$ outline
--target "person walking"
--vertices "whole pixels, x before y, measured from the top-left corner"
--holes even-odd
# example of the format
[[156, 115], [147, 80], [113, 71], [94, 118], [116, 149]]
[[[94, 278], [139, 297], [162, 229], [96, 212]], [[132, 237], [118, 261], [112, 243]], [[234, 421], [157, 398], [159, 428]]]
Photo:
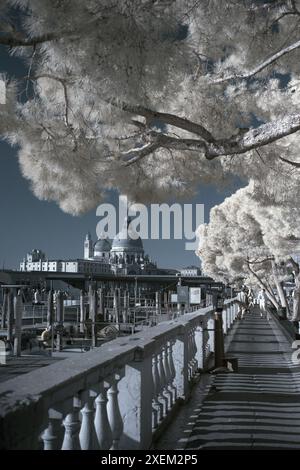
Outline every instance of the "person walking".
[[240, 292], [238, 294], [238, 300], [240, 307], [238, 315], [239, 320], [240, 319], [244, 319], [245, 314], [248, 308], [248, 303], [249, 305], [247, 291], [245, 285]]
[[260, 310], [260, 313], [261, 319], [265, 314], [267, 318], [267, 320], [270, 320], [270, 316], [269, 311], [267, 307], [267, 297], [265, 289], [262, 289], [259, 293], [257, 298]]
[[249, 288], [248, 293], [249, 309], [249, 313], [251, 313], [251, 312], [250, 308], [254, 306], [254, 296], [253, 292], [251, 288]]

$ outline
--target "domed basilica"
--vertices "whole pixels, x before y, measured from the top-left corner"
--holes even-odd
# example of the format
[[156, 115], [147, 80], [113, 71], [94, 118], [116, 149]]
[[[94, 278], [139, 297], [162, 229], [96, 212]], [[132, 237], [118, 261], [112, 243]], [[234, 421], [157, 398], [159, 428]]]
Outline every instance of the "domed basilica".
[[96, 261], [110, 265], [111, 271], [117, 274], [156, 274], [158, 271], [157, 265], [150, 260], [149, 256], [144, 254], [144, 250], [142, 241], [137, 232], [134, 231], [130, 226], [130, 218], [127, 218], [121, 230], [114, 238], [111, 245], [109, 238], [100, 237], [96, 243], [94, 243], [89, 232], [86, 236], [84, 244], [84, 259]]

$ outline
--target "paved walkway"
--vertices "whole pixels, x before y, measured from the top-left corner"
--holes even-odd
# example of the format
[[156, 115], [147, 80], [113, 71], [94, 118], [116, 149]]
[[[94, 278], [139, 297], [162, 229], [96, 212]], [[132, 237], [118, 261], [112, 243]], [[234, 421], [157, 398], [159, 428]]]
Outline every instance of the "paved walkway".
[[[212, 376], [202, 391], [196, 390], [196, 401], [198, 393], [198, 403], [193, 399], [192, 408], [188, 404], [189, 413], [177, 442], [173, 442], [173, 448], [186, 449], [300, 449], [300, 367], [292, 363], [291, 358], [292, 351], [291, 344], [283, 333], [277, 321], [273, 318], [269, 321], [265, 318], [261, 318], [257, 309], [243, 320], [237, 321], [232, 333], [227, 356], [237, 357], [239, 362], [239, 373], [224, 373]], [[170, 441], [166, 434], [157, 448], [169, 448]], [[180, 417], [176, 426], [180, 428]]]

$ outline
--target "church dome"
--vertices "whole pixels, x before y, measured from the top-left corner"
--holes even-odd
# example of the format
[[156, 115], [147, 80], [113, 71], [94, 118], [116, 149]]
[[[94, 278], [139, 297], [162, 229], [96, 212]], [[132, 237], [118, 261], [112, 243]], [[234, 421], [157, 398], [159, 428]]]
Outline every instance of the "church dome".
[[142, 241], [137, 232], [132, 229], [128, 226], [130, 222], [130, 218], [126, 219], [123, 227], [121, 231], [114, 237], [112, 245], [112, 252], [116, 252], [120, 251], [125, 252], [131, 252], [142, 253], [144, 250]]
[[111, 248], [111, 245], [109, 240], [105, 238], [101, 238], [95, 243], [94, 248], [94, 256], [98, 256], [96, 255], [105, 252], [110, 252]]

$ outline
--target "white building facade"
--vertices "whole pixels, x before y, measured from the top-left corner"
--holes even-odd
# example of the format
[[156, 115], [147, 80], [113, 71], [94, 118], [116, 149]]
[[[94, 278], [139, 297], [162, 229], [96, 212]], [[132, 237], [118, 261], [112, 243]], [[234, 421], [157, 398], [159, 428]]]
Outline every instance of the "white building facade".
[[87, 234], [84, 241], [84, 258], [72, 260], [47, 260], [44, 252], [36, 249], [32, 250], [20, 264], [20, 271], [66, 272], [73, 273], [96, 274], [105, 274], [109, 273], [130, 275], [137, 274], [157, 274], [159, 271], [156, 264], [151, 261], [148, 255], [145, 255], [142, 241], [138, 234], [129, 228], [130, 219], [126, 219], [120, 232], [116, 235], [111, 244], [110, 240], [104, 237], [100, 238], [94, 243], [90, 234]]

